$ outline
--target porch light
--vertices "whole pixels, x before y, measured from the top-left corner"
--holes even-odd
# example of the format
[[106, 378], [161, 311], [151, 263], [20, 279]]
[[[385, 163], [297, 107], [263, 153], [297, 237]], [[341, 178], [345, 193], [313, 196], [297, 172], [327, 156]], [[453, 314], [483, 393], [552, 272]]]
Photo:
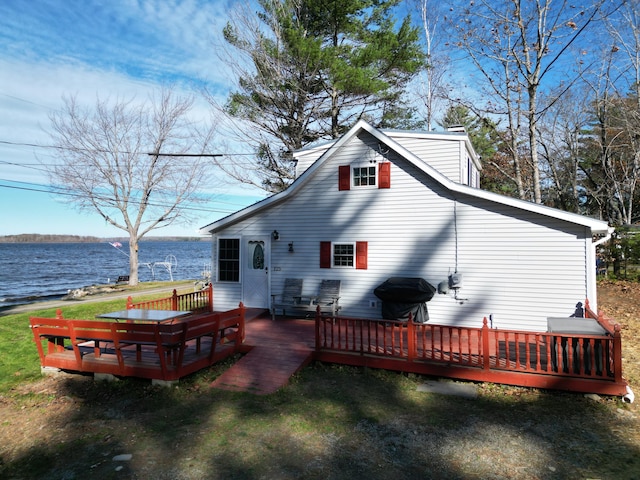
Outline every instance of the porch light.
[[275, 229], [272, 233], [272, 238], [277, 241], [279, 238], [279, 232], [276, 230]]
[[290, 253], [294, 253], [294, 246], [293, 242], [290, 242], [288, 245], [288, 250]]

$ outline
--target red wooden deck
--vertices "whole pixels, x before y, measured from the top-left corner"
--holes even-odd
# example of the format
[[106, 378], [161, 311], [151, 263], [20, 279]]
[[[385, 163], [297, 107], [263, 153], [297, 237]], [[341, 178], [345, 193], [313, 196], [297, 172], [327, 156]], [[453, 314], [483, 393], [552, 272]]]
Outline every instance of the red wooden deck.
[[345, 318], [330, 318], [318, 316], [316, 320], [316, 345], [314, 358], [321, 361], [371, 367], [466, 380], [507, 384], [529, 387], [623, 396], [627, 393], [627, 384], [622, 375], [620, 327], [616, 325], [607, 335], [580, 335], [489, 329], [486, 324], [481, 328], [469, 328], [430, 324], [420, 324]]
[[[180, 295], [134, 304], [130, 299], [126, 308], [194, 309], [204, 316], [228, 316], [237, 333], [227, 338], [228, 327], [220, 324], [215, 343], [219, 348], [205, 359], [190, 358], [204, 349], [212, 332], [200, 332], [192, 349], [190, 342], [182, 344], [184, 366], [165, 373], [157, 364], [162, 345], [155, 348], [139, 344], [137, 350], [120, 348], [120, 361], [105, 351], [103, 355], [95, 349], [80, 350], [81, 345], [74, 340], [74, 348], [63, 343], [75, 338], [73, 332], [63, 333], [58, 326], [73, 330], [78, 320], [48, 319], [31, 318], [43, 366], [156, 379], [174, 380], [212, 364], [235, 352], [247, 353], [211, 384], [214, 388], [263, 394], [273, 393], [286, 384], [291, 376], [313, 360], [394, 370], [456, 379], [625, 396], [628, 386], [622, 375], [622, 363], [620, 327], [590, 310], [586, 301], [585, 312], [606, 330], [606, 335], [574, 335], [489, 329], [485, 323], [481, 329], [336, 317], [330, 318], [317, 313], [315, 320], [279, 318], [273, 322], [267, 310], [239, 308], [233, 311], [213, 313], [213, 293], [210, 287], [207, 291]], [[37, 324], [50, 321], [52, 331], [39, 336]]]
[[273, 393], [286, 384], [291, 376], [313, 360], [393, 370], [473, 381], [485, 381], [531, 387], [619, 395], [627, 394], [619, 360], [620, 334], [608, 337], [584, 336], [577, 338], [542, 333], [448, 327], [436, 325], [413, 325], [411, 329], [399, 322], [384, 322], [360, 319], [319, 317], [316, 321], [279, 317], [275, 322], [270, 319], [267, 312], [247, 311], [246, 338], [243, 350], [249, 352], [211, 385], [215, 388], [261, 394]]

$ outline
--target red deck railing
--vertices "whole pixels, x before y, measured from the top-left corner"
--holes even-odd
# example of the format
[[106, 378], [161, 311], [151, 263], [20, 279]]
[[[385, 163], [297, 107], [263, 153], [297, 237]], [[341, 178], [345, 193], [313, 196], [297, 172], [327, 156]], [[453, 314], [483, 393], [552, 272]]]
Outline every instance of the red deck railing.
[[185, 376], [212, 365], [237, 353], [245, 352], [245, 308], [241, 303], [238, 308], [223, 312], [194, 314], [166, 323], [104, 321], [91, 319], [65, 319], [59, 309], [55, 318], [30, 317], [30, 324], [40, 359], [42, 368], [53, 368], [71, 371], [136, 377], [167, 381], [176, 381]]
[[199, 291], [188, 293], [178, 295], [175, 289], [170, 297], [139, 302], [134, 303], [132, 297], [128, 297], [126, 309], [143, 309], [166, 310], [182, 311], [203, 312], [213, 312], [213, 288], [211, 284], [206, 288]]
[[622, 376], [622, 361], [620, 327], [610, 323], [602, 315], [594, 316], [587, 303], [586, 316], [592, 316], [611, 333], [606, 335], [560, 334], [511, 330], [489, 329], [485, 317], [482, 328], [472, 328], [408, 322], [386, 321], [316, 315], [316, 359], [323, 361], [359, 365], [477, 381], [485, 381], [532, 387], [618, 395], [625, 395], [627, 385]]

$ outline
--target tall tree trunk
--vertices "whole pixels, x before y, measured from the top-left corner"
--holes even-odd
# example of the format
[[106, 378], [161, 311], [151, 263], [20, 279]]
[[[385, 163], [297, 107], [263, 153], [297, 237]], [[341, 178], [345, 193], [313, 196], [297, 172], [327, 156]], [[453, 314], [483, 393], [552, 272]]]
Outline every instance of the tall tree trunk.
[[534, 203], [542, 203], [541, 194], [538, 149], [538, 143], [536, 113], [537, 94], [535, 86], [529, 86], [529, 99], [528, 122], [529, 126], [528, 131], [531, 160], [532, 175], [534, 199]]
[[138, 285], [139, 281], [138, 276], [138, 269], [139, 265], [138, 256], [138, 240], [136, 236], [132, 235], [129, 240], [129, 250], [130, 260], [129, 285], [134, 286]]

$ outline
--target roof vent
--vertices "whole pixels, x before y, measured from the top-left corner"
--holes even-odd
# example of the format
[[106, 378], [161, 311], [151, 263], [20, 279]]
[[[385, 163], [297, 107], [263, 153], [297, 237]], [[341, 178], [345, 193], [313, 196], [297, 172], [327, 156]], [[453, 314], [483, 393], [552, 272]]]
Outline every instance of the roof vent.
[[447, 126], [447, 131], [452, 132], [462, 133], [466, 133], [465, 127], [462, 125], [452, 125], [448, 127]]

